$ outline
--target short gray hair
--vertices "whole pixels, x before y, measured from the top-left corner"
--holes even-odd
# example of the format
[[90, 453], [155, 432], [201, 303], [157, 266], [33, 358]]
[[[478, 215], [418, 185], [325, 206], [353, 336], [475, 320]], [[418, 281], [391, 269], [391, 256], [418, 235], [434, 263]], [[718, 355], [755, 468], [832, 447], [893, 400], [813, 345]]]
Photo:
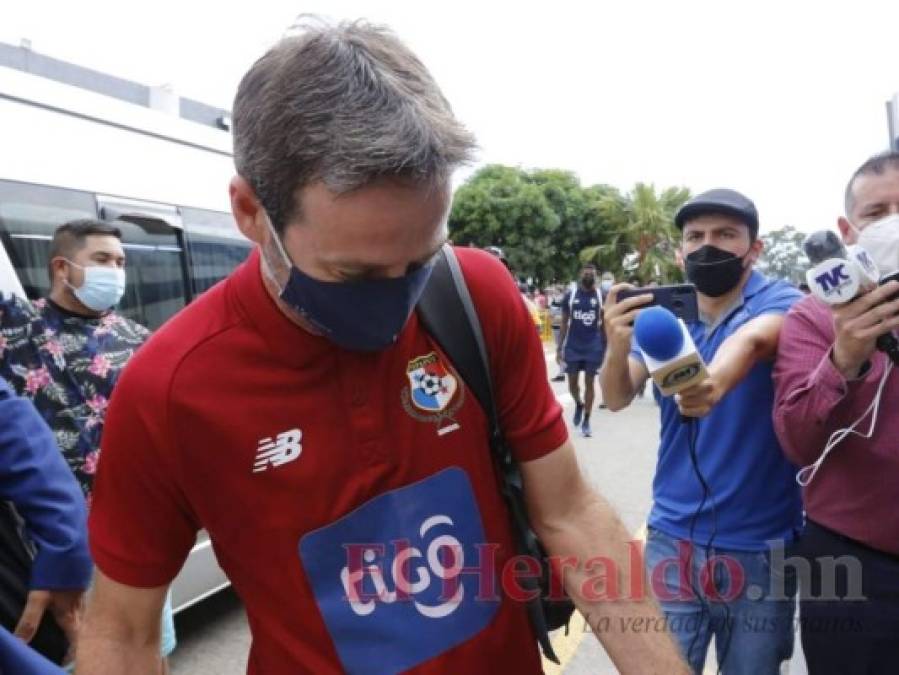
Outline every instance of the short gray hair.
[[844, 201], [845, 215], [850, 218], [855, 207], [855, 198], [854, 189], [856, 180], [863, 175], [883, 175], [889, 167], [899, 171], [899, 151], [895, 150], [889, 150], [877, 154], [869, 158], [860, 166], [855, 171], [846, 186], [844, 197]]
[[471, 160], [475, 147], [474, 136], [455, 118], [449, 104], [423, 64], [388, 28], [359, 21], [334, 25], [315, 20], [301, 27], [301, 33], [284, 38], [252, 66], [239, 85], [233, 108], [234, 158], [237, 172], [250, 183], [279, 233], [300, 212], [294, 194], [299, 188], [320, 180], [335, 193], [349, 192], [381, 177], [394, 177], [435, 184], [448, 178], [454, 169]]

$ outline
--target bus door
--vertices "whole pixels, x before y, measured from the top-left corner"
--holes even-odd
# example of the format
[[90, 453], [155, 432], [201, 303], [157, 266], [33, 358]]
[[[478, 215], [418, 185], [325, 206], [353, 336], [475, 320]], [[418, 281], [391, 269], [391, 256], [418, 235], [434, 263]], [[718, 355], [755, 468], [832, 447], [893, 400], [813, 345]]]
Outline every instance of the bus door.
[[119, 307], [121, 313], [153, 331], [192, 300], [182, 221], [176, 207], [162, 204], [98, 195], [96, 199], [100, 218], [120, 228], [127, 260], [126, 265], [128, 280], [125, 295]]

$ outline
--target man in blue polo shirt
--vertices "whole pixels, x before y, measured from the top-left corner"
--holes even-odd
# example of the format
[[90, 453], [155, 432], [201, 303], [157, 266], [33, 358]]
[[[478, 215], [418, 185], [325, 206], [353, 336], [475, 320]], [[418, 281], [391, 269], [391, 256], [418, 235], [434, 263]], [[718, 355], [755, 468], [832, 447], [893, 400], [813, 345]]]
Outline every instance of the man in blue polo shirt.
[[[674, 221], [683, 234], [680, 258], [688, 278], [697, 288], [701, 320], [687, 327], [708, 368], [710, 378], [672, 398], [663, 398], [654, 390], [661, 409], [661, 433], [646, 547], [648, 578], [693, 669], [701, 673], [710, 641], [715, 636], [719, 665], [725, 673], [775, 674], [792, 653], [796, 579], [776, 563], [801, 528], [801, 501], [794, 468], [783, 456], [773, 429], [773, 361], [784, 314], [802, 295], [786, 282], [770, 280], [752, 269], [762, 250], [756, 208], [748, 198], [732, 190], [716, 189], [699, 195], [682, 206]], [[650, 295], [615, 301], [623, 284], [611, 289], [605, 310], [608, 351], [600, 381], [605, 400], [613, 411], [626, 407], [649, 376], [641, 352], [632, 345], [633, 320]]]
[[[588, 262], [582, 267], [578, 283], [572, 285], [561, 301], [562, 311], [557, 357], [559, 363], [565, 362], [570, 392], [575, 402], [573, 422], [575, 428], [579, 426], [584, 437], [591, 437], [590, 417], [595, 395], [595, 378], [603, 359], [604, 351], [604, 339], [602, 331], [602, 299], [596, 284], [596, 266]], [[584, 372], [584, 398], [580, 397], [579, 372]]]

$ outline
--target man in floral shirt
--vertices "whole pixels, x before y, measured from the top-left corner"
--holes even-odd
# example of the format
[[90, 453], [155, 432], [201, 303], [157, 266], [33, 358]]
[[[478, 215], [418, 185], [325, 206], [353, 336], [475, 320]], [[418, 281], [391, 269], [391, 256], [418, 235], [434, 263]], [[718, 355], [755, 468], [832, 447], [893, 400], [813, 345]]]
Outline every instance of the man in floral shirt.
[[[52, 430], [65, 459], [81, 487], [89, 508], [106, 408], [118, 377], [130, 358], [150, 334], [146, 328], [116, 313], [112, 308], [120, 301], [125, 289], [125, 256], [118, 227], [97, 220], [83, 219], [64, 223], [55, 231], [50, 250], [48, 265], [51, 286], [48, 297], [31, 302], [15, 296], [0, 296], [0, 375], [12, 385], [19, 395], [29, 398]], [[166, 607], [164, 626], [163, 654], [169, 654], [175, 646], [170, 607]]]
[[130, 357], [150, 334], [146, 328], [114, 312], [111, 308], [120, 301], [125, 287], [125, 257], [119, 229], [101, 221], [77, 220], [58, 227], [52, 241], [48, 266], [51, 286], [49, 296], [30, 303], [18, 297], [4, 296], [0, 302], [0, 373], [21, 395], [31, 399], [56, 436], [56, 440], [89, 502], [106, 406], [119, 375]]

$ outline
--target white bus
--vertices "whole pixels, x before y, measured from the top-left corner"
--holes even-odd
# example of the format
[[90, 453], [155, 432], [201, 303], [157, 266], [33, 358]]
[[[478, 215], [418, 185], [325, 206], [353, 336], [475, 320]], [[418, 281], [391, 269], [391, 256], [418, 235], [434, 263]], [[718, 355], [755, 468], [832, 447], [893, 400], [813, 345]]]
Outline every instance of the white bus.
[[[222, 278], [247, 256], [251, 245], [238, 232], [229, 211], [227, 184], [234, 171], [230, 135], [226, 130], [180, 117], [184, 104], [166, 90], [154, 90], [35, 54], [26, 49], [0, 44], [0, 290], [35, 299], [48, 292], [47, 261], [51, 235], [57, 226], [74, 218], [91, 217], [114, 222], [121, 228], [128, 259], [128, 286], [119, 311], [152, 330]], [[173, 604], [177, 612], [228, 585], [204, 531], [201, 535], [173, 586]], [[144, 96], [168, 112], [129, 101]]]

